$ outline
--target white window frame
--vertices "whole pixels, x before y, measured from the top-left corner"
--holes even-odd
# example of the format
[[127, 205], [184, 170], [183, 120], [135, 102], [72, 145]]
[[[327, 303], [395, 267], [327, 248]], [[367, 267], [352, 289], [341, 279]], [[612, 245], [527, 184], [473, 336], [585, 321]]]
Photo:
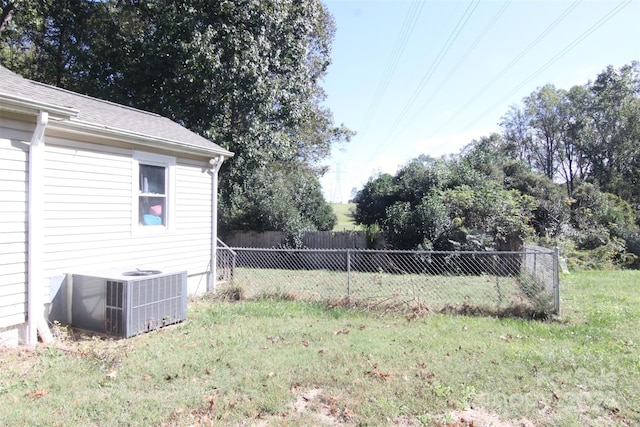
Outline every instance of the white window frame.
[[[132, 174], [132, 232], [135, 234], [142, 234], [164, 232], [174, 229], [175, 213], [175, 177], [176, 159], [175, 157], [140, 151], [133, 151]], [[165, 167], [166, 173], [165, 179], [166, 193], [165, 209], [166, 221], [166, 225], [142, 225], [139, 223], [140, 195], [140, 180], [139, 176], [141, 164], [146, 165]]]

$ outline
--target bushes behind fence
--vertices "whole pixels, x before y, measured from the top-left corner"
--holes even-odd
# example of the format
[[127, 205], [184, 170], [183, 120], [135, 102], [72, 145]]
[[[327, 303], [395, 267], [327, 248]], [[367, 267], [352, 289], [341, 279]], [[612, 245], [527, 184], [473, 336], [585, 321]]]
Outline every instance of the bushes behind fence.
[[329, 250], [237, 249], [236, 267], [263, 268], [290, 270], [316, 270], [374, 272], [383, 272], [392, 274], [471, 275], [485, 274], [507, 276], [516, 276], [521, 268], [522, 257], [521, 253], [470, 252], [389, 251], [345, 250]]

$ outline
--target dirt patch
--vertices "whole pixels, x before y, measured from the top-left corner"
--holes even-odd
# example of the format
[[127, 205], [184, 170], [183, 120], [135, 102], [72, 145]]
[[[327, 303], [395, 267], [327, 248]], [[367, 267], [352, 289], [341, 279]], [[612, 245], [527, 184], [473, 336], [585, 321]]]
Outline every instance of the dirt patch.
[[501, 420], [497, 415], [491, 414], [485, 411], [476, 409], [470, 409], [462, 411], [456, 411], [451, 414], [453, 418], [457, 420], [457, 423], [451, 425], [453, 426], [468, 427], [466, 426], [483, 427], [535, 427], [534, 423], [528, 420], [508, 421]]
[[[316, 421], [317, 425], [330, 426], [340, 425], [345, 426], [354, 425], [353, 414], [347, 409], [339, 409], [333, 400], [324, 396], [321, 389], [312, 389], [308, 390], [296, 390], [296, 399], [291, 406], [291, 414], [311, 414]], [[443, 427], [535, 427], [534, 423], [526, 419], [514, 420], [503, 420], [498, 416], [479, 409], [469, 409], [450, 413], [451, 423], [437, 423], [433, 424]], [[405, 417], [400, 417], [392, 421], [392, 425], [404, 427], [423, 425]], [[268, 420], [264, 423], [260, 427], [269, 425]]]
[[353, 414], [346, 408], [339, 408], [336, 404], [335, 400], [331, 398], [327, 398], [322, 395], [322, 389], [313, 389], [304, 391], [296, 390], [297, 397], [291, 407], [293, 414], [311, 414], [317, 421], [321, 425], [348, 425]]

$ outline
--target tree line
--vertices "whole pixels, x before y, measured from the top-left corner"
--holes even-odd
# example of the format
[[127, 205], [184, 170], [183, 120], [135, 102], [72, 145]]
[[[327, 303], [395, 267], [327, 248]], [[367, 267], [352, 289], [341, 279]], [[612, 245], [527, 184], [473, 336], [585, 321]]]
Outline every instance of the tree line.
[[331, 112], [321, 104], [325, 97], [321, 84], [331, 60], [331, 45], [335, 29], [332, 17], [320, 0], [186, 0], [178, 2], [170, 0], [1, 0], [0, 63], [27, 78], [163, 115], [235, 153], [233, 158], [225, 162], [220, 172], [220, 230], [285, 230], [294, 236], [302, 230], [330, 230], [337, 219], [322, 195], [319, 177], [326, 171], [317, 164], [330, 153], [331, 146], [347, 141], [353, 133], [344, 126], [335, 124]]
[[390, 247], [398, 249], [471, 250], [518, 250], [525, 240], [547, 246], [560, 246], [574, 266], [595, 267], [618, 265], [637, 265], [640, 254], [640, 214], [640, 63], [633, 62], [620, 68], [608, 67], [587, 84], [562, 91], [549, 84], [536, 90], [506, 112], [500, 122], [501, 132], [474, 140], [456, 155], [433, 158], [425, 155], [412, 160], [394, 174], [380, 174], [371, 178], [356, 196], [355, 220], [372, 231], [383, 231]]
[[[320, 0], [187, 0], [180, 2], [165, 0], [0, 0], [0, 63], [24, 77], [166, 116], [236, 154], [221, 169], [220, 206], [221, 230], [287, 231], [296, 246], [303, 230], [330, 230], [337, 219], [322, 195], [319, 179], [326, 170], [317, 164], [330, 154], [331, 147], [349, 140], [353, 133], [344, 126], [335, 124], [330, 110], [322, 105], [325, 96], [321, 84], [331, 60], [331, 45], [335, 29], [333, 19]], [[608, 67], [589, 83], [563, 91], [550, 84], [538, 89], [503, 114], [500, 132], [472, 142], [457, 155], [439, 158], [422, 156], [409, 162], [394, 175], [373, 176], [356, 197], [356, 220], [371, 230], [383, 230], [392, 248], [473, 249], [514, 249], [526, 240], [563, 247], [584, 264], [638, 264], [640, 241], [638, 234], [640, 199], [640, 65], [636, 62], [618, 68]]]

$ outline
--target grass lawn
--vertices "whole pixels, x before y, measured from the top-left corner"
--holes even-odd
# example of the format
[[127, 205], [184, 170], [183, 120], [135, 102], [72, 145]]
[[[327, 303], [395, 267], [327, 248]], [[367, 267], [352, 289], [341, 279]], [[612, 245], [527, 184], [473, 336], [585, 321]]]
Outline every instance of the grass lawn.
[[336, 232], [343, 231], [360, 230], [360, 228], [355, 224], [353, 216], [353, 212], [355, 212], [355, 204], [351, 203], [345, 204], [330, 204], [333, 210], [336, 215], [338, 220], [336, 224], [332, 230]]
[[561, 278], [562, 316], [556, 320], [542, 321], [436, 314], [409, 316], [400, 313], [329, 308], [317, 303], [265, 299], [235, 303], [217, 302], [207, 298], [191, 302], [186, 322], [125, 340], [115, 340], [76, 334], [68, 328], [57, 327], [60, 337], [56, 346], [31, 349], [0, 349], [0, 425], [21, 426], [46, 425], [63, 426], [96, 425], [182, 426], [193, 425], [280, 426], [335, 425], [474, 426], [619, 426], [640, 425], [640, 272], [577, 272]]

